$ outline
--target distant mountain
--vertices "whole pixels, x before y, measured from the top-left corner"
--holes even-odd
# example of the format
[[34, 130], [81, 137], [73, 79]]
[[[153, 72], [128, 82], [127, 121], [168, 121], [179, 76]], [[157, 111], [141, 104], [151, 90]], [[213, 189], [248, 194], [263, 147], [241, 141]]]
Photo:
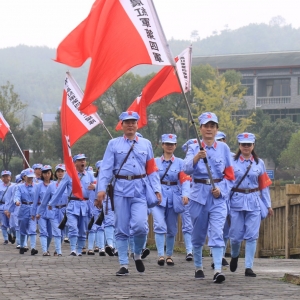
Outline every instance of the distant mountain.
[[[5, 85], [8, 80], [14, 85], [16, 91], [20, 96], [21, 100], [29, 105], [27, 113], [29, 119], [34, 114], [39, 116], [41, 112], [46, 113], [55, 113], [60, 105], [62, 96], [63, 84], [66, 71], [70, 71], [80, 86], [84, 88], [89, 66], [89, 61], [79, 69], [74, 69], [64, 65], [57, 63], [52, 60], [55, 56], [55, 49], [51, 49], [46, 47], [32, 47], [21, 45], [16, 47], [0, 49], [0, 85]], [[199, 39], [193, 43], [193, 56], [208, 56], [213, 55], [278, 51], [300, 50], [300, 29], [294, 29], [290, 26], [271, 26], [264, 24], [252, 24], [235, 30], [226, 29], [219, 34], [214, 35], [202, 40]], [[169, 44], [174, 56], [178, 55], [183, 49], [190, 45], [190, 41], [171, 39]], [[132, 69], [133, 72], [143, 76], [152, 72], [156, 72], [159, 68], [152, 66], [141, 65]]]

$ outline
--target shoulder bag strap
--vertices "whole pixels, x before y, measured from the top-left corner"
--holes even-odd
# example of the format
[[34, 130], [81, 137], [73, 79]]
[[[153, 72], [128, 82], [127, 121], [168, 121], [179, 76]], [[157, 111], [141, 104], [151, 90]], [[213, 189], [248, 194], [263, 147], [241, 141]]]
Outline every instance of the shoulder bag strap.
[[172, 163], [171, 159], [169, 165], [167, 168], [165, 172], [162, 177], [161, 176], [160, 182], [162, 182], [167, 173], [170, 168], [172, 164]]
[[[249, 172], [252, 164], [252, 160], [247, 168], [245, 173], [236, 186], [236, 187], [233, 188], [238, 188]], [[230, 197], [230, 199], [231, 199], [234, 193], [232, 190]]]

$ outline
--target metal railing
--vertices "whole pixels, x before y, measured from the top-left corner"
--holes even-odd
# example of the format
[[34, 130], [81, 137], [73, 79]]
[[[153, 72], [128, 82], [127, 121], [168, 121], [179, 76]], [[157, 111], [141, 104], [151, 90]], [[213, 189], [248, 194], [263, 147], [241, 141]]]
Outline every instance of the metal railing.
[[283, 104], [290, 103], [291, 101], [291, 96], [279, 96], [275, 97], [257, 97], [257, 103], [255, 104], [260, 105], [277, 104]]

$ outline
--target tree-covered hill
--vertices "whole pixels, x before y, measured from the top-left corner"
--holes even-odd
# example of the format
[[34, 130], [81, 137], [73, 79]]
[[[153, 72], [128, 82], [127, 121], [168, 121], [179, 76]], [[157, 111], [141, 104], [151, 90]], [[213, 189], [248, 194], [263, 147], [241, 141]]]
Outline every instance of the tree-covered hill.
[[[19, 94], [21, 101], [28, 103], [27, 118], [30, 119], [33, 114], [40, 115], [41, 112], [46, 113], [55, 113], [60, 105], [62, 96], [63, 82], [65, 76], [65, 72], [69, 70], [82, 88], [85, 86], [89, 63], [89, 61], [79, 69], [73, 69], [53, 61], [55, 57], [55, 49], [51, 49], [46, 47], [32, 47], [21, 45], [16, 47], [0, 49], [0, 85], [5, 85], [7, 81], [14, 85], [15, 92]], [[235, 30], [226, 29], [222, 31], [204, 39], [198, 38], [193, 44], [193, 56], [241, 53], [300, 50], [300, 29], [294, 29], [289, 25], [285, 26], [261, 24], [252, 24]], [[181, 51], [189, 45], [191, 41], [183, 40], [175, 40], [173, 39], [169, 41], [170, 47], [174, 56], [178, 55]], [[137, 66], [132, 71], [143, 76], [159, 69], [150, 66]]]

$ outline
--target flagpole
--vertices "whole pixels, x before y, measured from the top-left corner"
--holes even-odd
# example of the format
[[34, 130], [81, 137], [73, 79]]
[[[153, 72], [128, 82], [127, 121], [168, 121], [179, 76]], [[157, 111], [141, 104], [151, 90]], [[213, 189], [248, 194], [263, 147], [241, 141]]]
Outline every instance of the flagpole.
[[[181, 83], [177, 70], [176, 66], [175, 65], [174, 69], [180, 86], [182, 94], [184, 97], [188, 110], [189, 115], [193, 126], [200, 149], [201, 150], [203, 150], [198, 132], [193, 118], [190, 106], [184, 91], [182, 87]], [[211, 172], [206, 156], [205, 158], [204, 156], [203, 160], [205, 164], [207, 171], [209, 179], [213, 189], [215, 189], [215, 187]]]
[[110, 137], [112, 140], [113, 138], [113, 137], [107, 128], [104, 124], [103, 122], [102, 125]]
[[13, 138], [21, 153], [25, 162], [26, 162], [27, 166], [30, 167], [30, 166], [25, 156], [18, 143], [14, 135], [10, 129], [9, 130]]

